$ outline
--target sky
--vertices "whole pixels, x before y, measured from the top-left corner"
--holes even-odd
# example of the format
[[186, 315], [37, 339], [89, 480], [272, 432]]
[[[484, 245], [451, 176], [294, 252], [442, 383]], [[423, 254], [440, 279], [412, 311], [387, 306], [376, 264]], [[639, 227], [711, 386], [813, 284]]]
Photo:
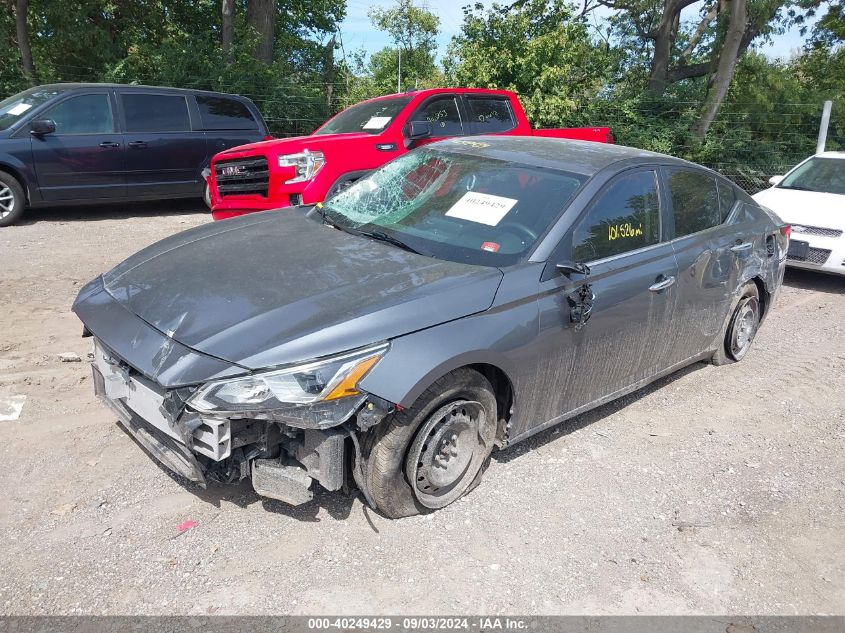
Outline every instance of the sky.
[[[348, 56], [353, 50], [358, 50], [363, 47], [369, 54], [393, 44], [387, 34], [373, 29], [367, 14], [369, 9], [374, 6], [386, 7], [394, 4], [393, 0], [347, 0], [347, 17], [341, 25], [341, 32], [345, 50]], [[418, 0], [418, 6], [425, 6], [440, 18], [441, 30], [438, 40], [439, 48], [439, 60], [445, 54], [447, 45], [453, 36], [459, 33], [463, 17], [462, 6], [469, 4], [475, 0]], [[796, 28], [775, 38], [772, 44], [758, 46], [759, 50], [771, 58], [787, 58], [804, 44], [804, 39]], [[698, 4], [685, 9], [683, 16], [694, 17], [698, 9]], [[491, 2], [488, 0], [484, 3], [490, 6]], [[500, 0], [500, 4], [506, 3]]]

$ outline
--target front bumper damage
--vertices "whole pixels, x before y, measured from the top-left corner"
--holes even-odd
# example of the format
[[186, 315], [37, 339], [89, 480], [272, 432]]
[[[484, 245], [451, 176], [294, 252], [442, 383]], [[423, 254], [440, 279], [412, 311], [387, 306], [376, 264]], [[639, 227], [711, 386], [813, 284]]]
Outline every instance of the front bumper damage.
[[365, 393], [351, 401], [347, 412], [332, 421], [322, 411], [313, 416], [302, 415], [269, 419], [213, 416], [192, 411], [186, 403], [197, 387], [165, 388], [141, 374], [96, 338], [92, 368], [96, 393], [117, 416], [124, 429], [156, 460], [173, 472], [204, 487], [209, 480], [224, 483], [235, 483], [249, 477], [257, 494], [295, 505], [305, 503], [313, 498], [315, 481], [328, 491], [353, 488], [354, 480], [350, 477], [352, 458], [359, 444], [350, 436], [373, 426], [393, 410], [390, 403]]

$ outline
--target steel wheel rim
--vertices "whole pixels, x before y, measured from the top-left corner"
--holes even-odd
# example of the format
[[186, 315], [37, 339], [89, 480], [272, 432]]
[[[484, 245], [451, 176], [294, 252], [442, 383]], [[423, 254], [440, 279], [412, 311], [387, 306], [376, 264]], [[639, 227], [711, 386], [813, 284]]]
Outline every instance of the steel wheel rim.
[[731, 335], [731, 354], [735, 360], [739, 360], [746, 354], [750, 347], [756, 333], [759, 320], [759, 305], [757, 299], [753, 297], [748, 297], [738, 306], [734, 320]]
[[5, 218], [13, 212], [15, 207], [15, 202], [14, 195], [10, 188], [4, 184], [0, 182], [0, 219]]
[[484, 443], [480, 435], [486, 421], [485, 412], [479, 402], [456, 401], [439, 408], [429, 416], [420, 428], [406, 458], [406, 474], [416, 497], [423, 506], [433, 509], [444, 507], [461, 496], [475, 476], [485, 455]]

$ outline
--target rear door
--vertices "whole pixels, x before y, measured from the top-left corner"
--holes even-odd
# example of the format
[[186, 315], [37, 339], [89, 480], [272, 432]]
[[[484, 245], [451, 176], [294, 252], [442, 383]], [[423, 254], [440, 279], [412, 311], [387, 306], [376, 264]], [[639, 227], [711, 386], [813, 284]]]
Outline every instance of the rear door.
[[708, 172], [686, 167], [664, 167], [663, 180], [667, 194], [670, 230], [674, 238], [672, 243], [679, 266], [678, 289], [678, 322], [685, 326], [675, 329], [667, 343], [673, 354], [673, 362], [680, 362], [710, 349], [715, 339], [720, 336], [744, 266], [760, 245], [755, 246], [753, 239], [744, 240], [742, 228], [732, 222], [726, 222], [736, 201], [732, 190], [718, 185], [716, 176]]
[[126, 144], [125, 161], [128, 196], [132, 198], [166, 197], [173, 195], [201, 195], [204, 185], [201, 175], [207, 156], [205, 135], [199, 128], [199, 121], [194, 127], [188, 101], [189, 95], [138, 91], [117, 91], [123, 117]]
[[124, 169], [124, 137], [116, 129], [115, 105], [111, 91], [107, 89], [91, 89], [81, 93], [74, 93], [39, 115], [38, 119], [52, 119], [56, 125], [56, 133], [31, 137], [32, 155], [39, 188], [44, 201], [59, 201], [123, 197], [126, 192]]
[[207, 153], [209, 161], [212, 156], [226, 149], [262, 140], [264, 135], [258, 120], [244, 102], [236, 98], [214, 95], [197, 94], [195, 97], [198, 109], [201, 129], [205, 131]]

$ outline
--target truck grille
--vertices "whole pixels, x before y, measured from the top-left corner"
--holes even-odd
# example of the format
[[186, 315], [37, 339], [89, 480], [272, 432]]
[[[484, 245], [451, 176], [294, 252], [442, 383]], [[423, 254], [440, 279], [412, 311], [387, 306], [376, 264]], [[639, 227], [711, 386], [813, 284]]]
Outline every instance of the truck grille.
[[805, 225], [793, 224], [792, 227], [792, 232], [797, 233], [808, 234], [827, 237], [839, 237], [843, 234], [843, 230], [832, 229]]
[[267, 196], [269, 179], [268, 160], [264, 157], [228, 160], [215, 163], [215, 177], [218, 191], [221, 197], [233, 195], [256, 195]]
[[788, 255], [788, 259], [796, 261], [809, 263], [813, 264], [822, 265], [826, 262], [832, 251], [828, 249], [813, 248], [809, 247], [806, 258], [799, 257], [794, 255]]

